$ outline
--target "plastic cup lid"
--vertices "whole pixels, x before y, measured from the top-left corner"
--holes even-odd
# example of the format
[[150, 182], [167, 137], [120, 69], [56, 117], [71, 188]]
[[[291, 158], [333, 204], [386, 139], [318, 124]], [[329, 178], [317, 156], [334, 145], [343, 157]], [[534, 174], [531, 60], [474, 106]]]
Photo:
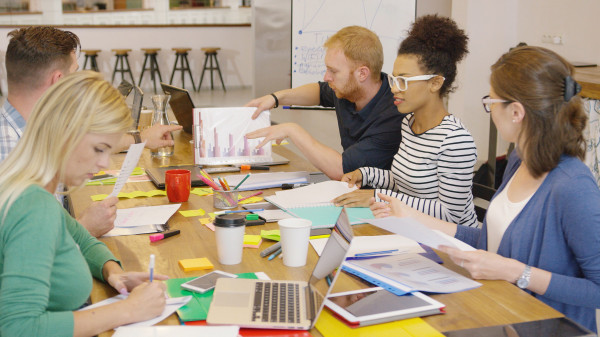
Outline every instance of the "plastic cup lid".
[[235, 227], [244, 226], [245, 224], [245, 215], [237, 213], [230, 213], [228, 214], [223, 214], [216, 216], [214, 223], [215, 226], [220, 227]]

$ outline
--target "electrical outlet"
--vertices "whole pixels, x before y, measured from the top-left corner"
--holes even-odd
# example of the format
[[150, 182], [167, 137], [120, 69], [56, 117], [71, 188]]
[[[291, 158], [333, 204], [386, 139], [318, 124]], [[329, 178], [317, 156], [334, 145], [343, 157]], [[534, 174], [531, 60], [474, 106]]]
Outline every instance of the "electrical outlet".
[[564, 41], [562, 35], [556, 35], [552, 37], [552, 43], [556, 45], [562, 45]]

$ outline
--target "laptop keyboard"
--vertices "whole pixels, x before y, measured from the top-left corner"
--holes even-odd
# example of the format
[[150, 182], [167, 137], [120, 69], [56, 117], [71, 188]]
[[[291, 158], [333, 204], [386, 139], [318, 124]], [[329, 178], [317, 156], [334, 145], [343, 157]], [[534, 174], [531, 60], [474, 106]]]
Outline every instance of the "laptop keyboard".
[[290, 283], [262, 282], [257, 282], [255, 286], [255, 293], [253, 306], [252, 321], [270, 322], [277, 323], [300, 323], [299, 285]]

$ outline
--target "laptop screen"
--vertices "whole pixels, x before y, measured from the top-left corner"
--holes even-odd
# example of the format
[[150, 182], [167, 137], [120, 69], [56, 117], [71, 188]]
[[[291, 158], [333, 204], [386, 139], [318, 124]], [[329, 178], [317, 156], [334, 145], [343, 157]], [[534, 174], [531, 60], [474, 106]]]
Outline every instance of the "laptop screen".
[[183, 127], [184, 131], [191, 134], [193, 125], [193, 113], [194, 105], [189, 93], [186, 89], [178, 88], [161, 82], [161, 86], [165, 94], [171, 95], [170, 99], [169, 104], [179, 124]]
[[314, 324], [318, 315], [322, 309], [324, 299], [335, 282], [335, 277], [341, 271], [338, 271], [334, 277], [333, 272], [340, 267], [350, 246], [351, 241], [353, 237], [353, 233], [345, 207], [340, 214], [328, 240], [316, 265], [309, 280], [308, 295], [312, 302], [307, 307], [308, 313], [308, 317]]

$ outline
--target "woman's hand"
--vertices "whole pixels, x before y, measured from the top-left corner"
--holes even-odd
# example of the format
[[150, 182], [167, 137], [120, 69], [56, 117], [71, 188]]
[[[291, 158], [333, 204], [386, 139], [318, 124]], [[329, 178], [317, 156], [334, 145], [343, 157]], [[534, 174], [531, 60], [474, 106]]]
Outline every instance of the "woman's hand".
[[437, 248], [447, 254], [454, 263], [462, 267], [468, 271], [473, 279], [504, 280], [513, 283], [519, 278], [526, 265], [516, 260], [504, 257], [484, 250], [468, 251], [464, 251], [447, 246], [442, 245]]
[[357, 169], [357, 170], [344, 174], [340, 180], [341, 181], [343, 182], [347, 182], [349, 187], [351, 187], [355, 186], [360, 188], [363, 184], [362, 180], [363, 180], [362, 174], [360, 170]]
[[[136, 287], [140, 285], [144, 282], [149, 281], [149, 272], [112, 272], [105, 281], [109, 284], [121, 294], [127, 294], [131, 291]], [[165, 275], [155, 274], [153, 279], [161, 281], [167, 280], [168, 276]]]
[[385, 202], [375, 202], [373, 198], [370, 208], [376, 218], [382, 218], [390, 216], [403, 217], [416, 217], [419, 212], [409, 206], [398, 198], [392, 197], [378, 192], [377, 196]]
[[356, 190], [349, 193], [344, 194], [334, 199], [333, 201], [336, 206], [359, 207], [369, 207], [370, 203], [373, 198], [374, 191], [369, 189], [365, 190]]
[[165, 307], [166, 301], [165, 291], [166, 287], [164, 283], [160, 282], [145, 282], [134, 288], [124, 302], [126, 303], [132, 316], [132, 321], [137, 322], [144, 321], [159, 316], [163, 311]]

